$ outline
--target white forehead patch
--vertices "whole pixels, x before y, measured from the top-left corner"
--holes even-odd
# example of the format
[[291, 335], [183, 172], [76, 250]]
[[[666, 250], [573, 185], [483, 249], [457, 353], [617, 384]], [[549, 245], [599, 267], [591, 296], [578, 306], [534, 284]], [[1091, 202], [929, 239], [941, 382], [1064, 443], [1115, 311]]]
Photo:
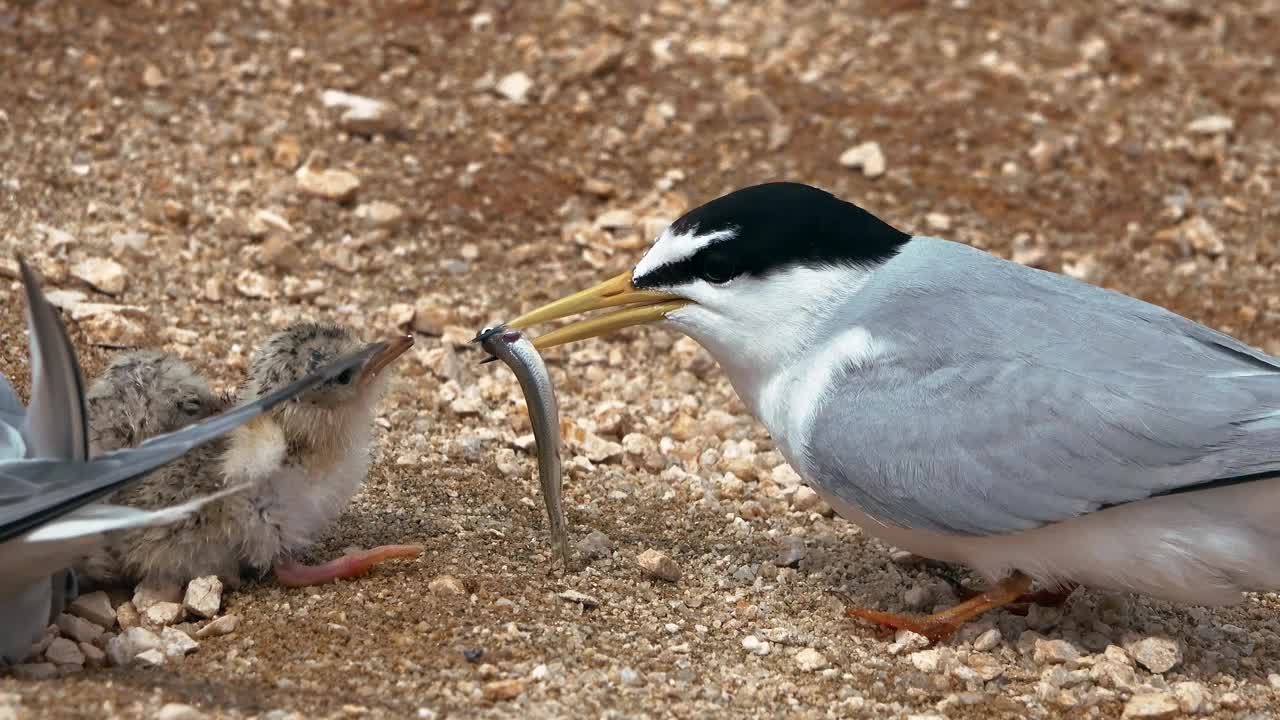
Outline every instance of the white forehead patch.
[[728, 240], [736, 236], [736, 229], [725, 229], [703, 234], [699, 233], [696, 226], [683, 233], [674, 234], [670, 227], [664, 230], [634, 269], [633, 276], [640, 277], [660, 267], [687, 259], [703, 248], [713, 243]]

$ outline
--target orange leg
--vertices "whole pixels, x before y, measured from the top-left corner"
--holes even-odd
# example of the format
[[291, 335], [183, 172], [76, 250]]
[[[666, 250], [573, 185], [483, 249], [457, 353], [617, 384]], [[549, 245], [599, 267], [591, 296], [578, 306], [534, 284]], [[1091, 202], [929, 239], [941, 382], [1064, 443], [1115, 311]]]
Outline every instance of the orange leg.
[[[1073, 583], [1057, 589], [1028, 592], [1010, 604], [1007, 609], [1012, 614], [1022, 616], [1027, 614], [1027, 605], [1038, 605], [1044, 607], [1060, 607], [1065, 604], [1077, 586]], [[962, 601], [968, 600], [981, 595], [983, 591], [975, 590], [957, 582], [952, 584], [948, 579], [956, 596]]]
[[310, 566], [289, 559], [277, 561], [273, 569], [277, 578], [282, 585], [289, 587], [302, 587], [327, 583], [339, 579], [348, 579], [361, 576], [369, 572], [374, 566], [387, 559], [416, 557], [423, 552], [423, 547], [416, 545], [388, 545], [361, 551], [354, 552], [320, 565]]
[[988, 611], [1017, 601], [1029, 593], [1032, 583], [1031, 577], [1015, 572], [996, 586], [946, 610], [929, 615], [916, 617], [890, 613], [857, 607], [846, 608], [846, 616], [862, 619], [883, 627], [895, 630], [900, 629], [910, 630], [935, 641], [948, 638], [967, 622]]

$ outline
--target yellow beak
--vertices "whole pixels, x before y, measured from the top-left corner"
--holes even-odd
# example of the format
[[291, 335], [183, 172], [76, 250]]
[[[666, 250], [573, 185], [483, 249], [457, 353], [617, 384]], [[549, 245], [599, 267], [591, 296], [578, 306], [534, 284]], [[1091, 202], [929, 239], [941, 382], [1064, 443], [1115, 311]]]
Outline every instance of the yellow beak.
[[535, 338], [532, 343], [540, 350], [574, 341], [603, 335], [624, 327], [658, 321], [666, 317], [667, 313], [692, 302], [671, 294], [637, 289], [632, 285], [632, 273], [627, 271], [592, 287], [550, 303], [516, 318], [507, 324], [511, 328], [520, 329], [592, 310], [622, 306], [619, 310], [577, 321]]

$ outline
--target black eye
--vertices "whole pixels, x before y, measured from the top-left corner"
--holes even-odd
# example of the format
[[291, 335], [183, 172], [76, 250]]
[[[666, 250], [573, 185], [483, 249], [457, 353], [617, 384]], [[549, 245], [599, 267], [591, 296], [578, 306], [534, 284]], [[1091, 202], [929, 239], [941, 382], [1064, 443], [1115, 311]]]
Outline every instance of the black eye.
[[727, 282], [738, 274], [735, 259], [729, 254], [722, 251], [707, 253], [702, 260], [701, 277], [710, 282], [720, 284]]
[[354, 376], [354, 370], [349, 368], [350, 369], [344, 370], [336, 379], [337, 384], [345, 385], [350, 384]]
[[188, 399], [180, 402], [180, 409], [185, 415], [194, 416], [199, 414], [202, 408], [202, 403], [197, 399]]

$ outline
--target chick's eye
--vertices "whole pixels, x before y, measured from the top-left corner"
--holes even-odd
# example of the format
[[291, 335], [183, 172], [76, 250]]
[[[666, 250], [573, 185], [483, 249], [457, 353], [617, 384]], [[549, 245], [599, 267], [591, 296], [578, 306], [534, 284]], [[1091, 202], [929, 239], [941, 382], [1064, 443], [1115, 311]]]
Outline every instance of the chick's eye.
[[701, 273], [702, 277], [712, 283], [721, 284], [730, 281], [737, 273], [736, 264], [733, 257], [724, 252], [714, 252], [706, 255], [703, 259]]
[[351, 369], [347, 369], [337, 376], [336, 380], [337, 384], [346, 385], [351, 383], [355, 372]]
[[196, 399], [188, 399], [180, 402], [180, 408], [183, 413], [192, 416], [196, 415], [201, 411], [202, 405], [200, 401]]

